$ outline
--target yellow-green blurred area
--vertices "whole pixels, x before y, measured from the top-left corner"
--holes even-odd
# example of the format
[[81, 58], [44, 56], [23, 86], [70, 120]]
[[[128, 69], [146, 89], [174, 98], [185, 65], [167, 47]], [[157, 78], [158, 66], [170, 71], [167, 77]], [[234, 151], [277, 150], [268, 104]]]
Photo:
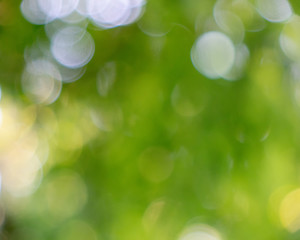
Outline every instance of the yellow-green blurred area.
[[263, 240], [272, 239], [297, 240], [300, 236], [300, 2], [292, 0], [65, 0], [0, 0], [0, 230], [0, 239], [7, 240], [220, 240]]

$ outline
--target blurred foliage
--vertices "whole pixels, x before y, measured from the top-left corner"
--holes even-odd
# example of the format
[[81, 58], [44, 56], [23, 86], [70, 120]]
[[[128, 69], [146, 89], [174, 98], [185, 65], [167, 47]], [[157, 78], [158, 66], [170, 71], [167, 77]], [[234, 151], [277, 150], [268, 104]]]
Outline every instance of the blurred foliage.
[[[63, 84], [58, 97], [51, 104], [39, 103], [26, 94], [22, 81], [26, 67], [26, 55], [35, 48], [38, 56], [46, 52], [50, 41], [47, 36], [47, 25], [35, 25], [25, 20], [20, 10], [20, 1], [0, 0], [0, 66], [1, 102], [0, 152], [1, 192], [0, 221], [2, 225], [1, 239], [23, 240], [52, 239], [64, 240], [163, 239], [193, 240], [220, 239], [299, 239], [300, 220], [300, 179], [299, 152], [300, 128], [299, 68], [298, 59], [290, 59], [289, 53], [297, 53], [297, 35], [293, 35], [287, 45], [295, 48], [283, 49], [280, 39], [283, 30], [299, 13], [300, 4], [296, 1], [290, 1], [294, 15], [279, 22], [271, 22], [259, 15], [254, 1], [238, 0], [217, 1], [224, 10], [233, 12], [240, 20], [245, 31], [238, 35], [217, 25], [213, 15], [217, 2], [209, 0], [148, 0], [140, 18], [132, 24], [101, 29], [90, 21], [84, 22], [95, 43], [95, 53], [84, 69], [84, 73], [78, 80]], [[231, 37], [234, 44], [244, 43], [249, 51], [249, 57], [241, 76], [233, 82], [221, 77], [213, 80], [198, 72], [191, 61], [191, 50], [198, 37], [209, 31], [219, 31]], [[274, 4], [281, 1], [266, 1]]]

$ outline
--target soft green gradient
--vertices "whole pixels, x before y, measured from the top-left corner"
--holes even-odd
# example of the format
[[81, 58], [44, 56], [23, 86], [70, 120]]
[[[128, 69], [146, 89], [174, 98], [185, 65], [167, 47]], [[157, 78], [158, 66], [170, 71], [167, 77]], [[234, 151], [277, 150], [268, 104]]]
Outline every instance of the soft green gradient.
[[[295, 240], [300, 238], [300, 166], [299, 162], [300, 120], [300, 92], [299, 35], [294, 27], [299, 25], [300, 2], [290, 1], [291, 12], [282, 13], [276, 4], [288, 1], [206, 0], [148, 0], [139, 19], [130, 25], [101, 29], [87, 20], [76, 24], [90, 32], [95, 44], [95, 53], [84, 69], [78, 73], [78, 80], [63, 83], [60, 95], [49, 104], [47, 93], [52, 86], [53, 76], [44, 73], [45, 65], [34, 76], [43, 81], [50, 81], [45, 89], [42, 82], [34, 88], [40, 95], [27, 94], [31, 86], [24, 79], [27, 63], [34, 59], [45, 59], [60, 67], [50, 53], [50, 41], [46, 33], [53, 25], [34, 25], [25, 20], [20, 11], [20, 1], [2, 0], [0, 6], [0, 79], [1, 91], [0, 162], [1, 184], [0, 209], [1, 239], [18, 240], [190, 240], [261, 240], [272, 239]], [[206, 32], [220, 32], [233, 42], [235, 52], [242, 51], [235, 61], [231, 72], [219, 72], [211, 79], [191, 60], [191, 52], [197, 40]], [[221, 45], [215, 53], [210, 46], [201, 60], [218, 58], [221, 67], [226, 56], [219, 56], [224, 52]], [[205, 64], [215, 70], [214, 60]], [[272, 2], [272, 9], [263, 8]], [[265, 19], [265, 13], [274, 20]]]

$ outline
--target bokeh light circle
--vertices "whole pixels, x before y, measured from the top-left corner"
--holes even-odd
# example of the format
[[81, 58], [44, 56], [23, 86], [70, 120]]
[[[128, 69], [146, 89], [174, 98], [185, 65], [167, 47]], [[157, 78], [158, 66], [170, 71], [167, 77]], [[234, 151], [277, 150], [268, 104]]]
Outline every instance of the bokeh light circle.
[[297, 190], [292, 191], [285, 196], [282, 201], [280, 207], [279, 211], [280, 209], [279, 215], [280, 213], [280, 219], [282, 224], [287, 230], [291, 232], [295, 232], [299, 230], [300, 228], [300, 204], [299, 206], [300, 198], [300, 189], [295, 189]]
[[53, 20], [53, 19], [48, 17], [42, 10], [39, 5], [38, 0], [23, 0], [20, 6], [23, 16], [30, 22], [34, 24], [40, 25], [45, 24]]
[[288, 20], [292, 15], [293, 13], [290, 3], [286, 0], [257, 0], [256, 3], [258, 11], [261, 15], [262, 17], [271, 22], [280, 22]]
[[221, 237], [218, 231], [214, 228], [208, 225], [202, 224], [195, 224], [190, 226], [189, 226], [184, 229], [179, 238], [179, 240], [221, 240]]
[[193, 47], [191, 52], [191, 56], [193, 64], [198, 71], [203, 74], [207, 77], [213, 79], [221, 77], [228, 72], [231, 68], [234, 62], [235, 58], [235, 49], [233, 44], [229, 37], [222, 33], [215, 31], [211, 31], [213, 32], [208, 32], [199, 37]]
[[55, 173], [49, 177], [44, 185], [45, 197], [46, 202], [49, 213], [54, 217], [58, 219], [65, 219], [72, 216], [77, 213], [83, 208], [87, 201], [88, 195], [87, 188], [85, 183], [81, 177], [76, 172], [69, 170], [62, 170], [56, 173]]
[[22, 77], [22, 84], [23, 90], [27, 96], [35, 102], [40, 103], [49, 104], [53, 102], [59, 97], [61, 90], [62, 86], [61, 77], [60, 73], [56, 66], [49, 61], [45, 59], [38, 59], [29, 62], [26, 67]]
[[55, 59], [61, 64], [66, 67], [71, 68], [78, 68], [83, 66], [87, 64], [91, 59], [94, 53], [95, 48], [94, 41], [92, 37], [86, 30], [79, 27], [75, 27], [71, 26], [72, 27], [66, 27], [60, 30], [53, 36], [52, 40], [51, 51]]
[[97, 26], [101, 28], [111, 28], [132, 23], [138, 19], [142, 12], [142, 8], [144, 4], [144, 1], [136, 0], [133, 1], [129, 0], [104, 0], [100, 1], [94, 0], [85, 1], [81, 0], [78, 6], [77, 11], [81, 14], [91, 19], [93, 23]]
[[78, 0], [37, 0], [41, 10], [46, 16], [50, 19], [62, 18], [67, 16], [73, 12], [76, 8], [78, 3]]

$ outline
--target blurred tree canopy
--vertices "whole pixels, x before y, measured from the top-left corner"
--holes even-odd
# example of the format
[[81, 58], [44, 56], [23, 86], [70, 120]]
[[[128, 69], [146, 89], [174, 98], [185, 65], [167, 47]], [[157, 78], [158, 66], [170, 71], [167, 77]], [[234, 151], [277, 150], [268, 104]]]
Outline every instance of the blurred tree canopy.
[[298, 1], [278, 0], [172, 0], [102, 0], [26, 0], [20, 1], [0, 0], [0, 170], [1, 182], [0, 209], [1, 239], [24, 240], [56, 239], [60, 240], [169, 239], [187, 240], [266, 239], [300, 239], [300, 180], [299, 151], [300, 131], [300, 5]]

